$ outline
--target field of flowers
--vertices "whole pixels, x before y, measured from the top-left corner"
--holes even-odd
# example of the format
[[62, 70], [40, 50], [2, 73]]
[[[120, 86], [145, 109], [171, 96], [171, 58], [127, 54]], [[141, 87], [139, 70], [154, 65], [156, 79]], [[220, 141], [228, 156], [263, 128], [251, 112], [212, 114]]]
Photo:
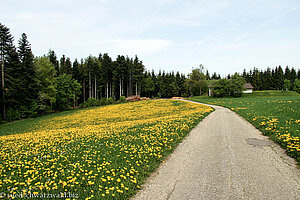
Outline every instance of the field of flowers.
[[153, 100], [91, 108], [51, 115], [46, 117], [20, 121], [0, 126], [0, 184], [0, 194], [5, 198], [15, 196], [17, 200], [20, 195], [28, 195], [41, 198], [45, 194], [66, 199], [72, 199], [67, 194], [78, 194], [77, 199], [126, 199], [135, 194], [145, 179], [174, 149], [179, 142], [207, 115], [214, 110], [210, 107], [181, 101], [167, 100]]
[[190, 100], [192, 100], [205, 103], [218, 105], [226, 107], [237, 113], [243, 117], [266, 135], [286, 149], [287, 154], [295, 158], [300, 162], [300, 140], [299, 142], [300, 134], [300, 95], [293, 92], [283, 92], [274, 91], [270, 92], [256, 92], [251, 95], [246, 95], [240, 98], [224, 98], [202, 97], [195, 97]]

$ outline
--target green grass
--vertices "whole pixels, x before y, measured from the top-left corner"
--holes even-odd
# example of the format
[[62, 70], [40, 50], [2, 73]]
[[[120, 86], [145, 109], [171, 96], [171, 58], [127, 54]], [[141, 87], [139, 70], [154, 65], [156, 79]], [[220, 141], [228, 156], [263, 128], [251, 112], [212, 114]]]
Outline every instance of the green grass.
[[4, 124], [0, 124], [0, 136], [5, 135], [17, 134], [24, 133], [32, 131], [35, 131], [42, 122], [43, 124], [45, 120], [46, 121], [50, 120], [55, 117], [60, 117], [68, 115], [76, 114], [78, 112], [85, 110], [93, 109], [96, 107], [89, 107], [85, 108], [81, 108], [72, 110], [65, 111], [49, 114], [43, 116], [32, 118], [23, 119], [5, 123]]
[[78, 194], [80, 199], [128, 199], [136, 193], [146, 179], [175, 148], [190, 131], [194, 127], [206, 116], [214, 110], [210, 107], [187, 102], [168, 100], [157, 100], [155, 101], [145, 101], [76, 110], [59, 113], [31, 119], [22, 120], [0, 126], [0, 174], [0, 194], [30, 194], [58, 194], [62, 192]]
[[194, 97], [190, 100], [215, 105], [219, 105], [230, 109], [243, 117], [270, 138], [281, 145], [286, 150], [287, 154], [295, 158], [300, 162], [300, 148], [299, 144], [300, 132], [300, 96], [297, 92], [283, 91], [258, 91], [251, 94], [243, 94], [243, 96], [239, 98], [228, 98], [200, 97]]

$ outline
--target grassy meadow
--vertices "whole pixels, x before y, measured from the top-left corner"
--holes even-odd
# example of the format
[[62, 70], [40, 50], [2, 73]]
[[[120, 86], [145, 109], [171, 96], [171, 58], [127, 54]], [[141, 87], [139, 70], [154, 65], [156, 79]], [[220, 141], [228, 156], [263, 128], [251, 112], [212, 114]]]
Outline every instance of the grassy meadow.
[[165, 100], [153, 100], [113, 105], [69, 111], [33, 119], [27, 119], [5, 124], [0, 127], [0, 192], [11, 195], [26, 194], [39, 198], [44, 194], [60, 194], [67, 193], [78, 194], [77, 199], [127, 199], [136, 193], [147, 176], [156, 169], [166, 156], [174, 150], [176, 146], [190, 131], [195, 126], [207, 115], [214, 110], [210, 107], [181, 101]]
[[240, 98], [226, 98], [202, 97], [194, 97], [190, 99], [194, 101], [223, 106], [228, 108], [237, 113], [243, 117], [266, 135], [286, 149], [287, 154], [295, 158], [300, 162], [300, 144], [299, 140], [300, 136], [300, 95], [295, 92], [283, 91], [285, 92], [277, 91], [257, 91], [251, 94], [245, 94]]

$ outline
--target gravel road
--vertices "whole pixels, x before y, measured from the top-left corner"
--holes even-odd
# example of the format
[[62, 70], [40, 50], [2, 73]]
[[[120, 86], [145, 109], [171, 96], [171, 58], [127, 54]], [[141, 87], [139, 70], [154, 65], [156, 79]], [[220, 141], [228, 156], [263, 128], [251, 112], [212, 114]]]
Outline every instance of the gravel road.
[[213, 106], [216, 110], [207, 117], [196, 127], [191, 132], [186, 138], [157, 170], [149, 178], [144, 185], [142, 189], [133, 199], [140, 200], [176, 199], [180, 200], [189, 199], [278, 199], [300, 199], [300, 174], [295, 162], [292, 158], [288, 157], [280, 147], [261, 134], [255, 127], [233, 112], [228, 109], [217, 106]]

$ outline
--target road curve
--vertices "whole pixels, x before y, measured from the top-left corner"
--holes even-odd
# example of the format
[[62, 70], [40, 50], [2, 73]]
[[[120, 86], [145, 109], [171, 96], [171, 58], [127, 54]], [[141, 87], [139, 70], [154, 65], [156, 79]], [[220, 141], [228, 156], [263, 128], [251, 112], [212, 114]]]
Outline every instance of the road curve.
[[266, 137], [258, 130], [238, 115], [228, 109], [217, 106], [211, 106], [217, 109], [196, 126], [191, 132], [161, 166], [148, 179], [141, 190], [132, 198], [138, 200], [159, 200], [176, 199], [180, 200], [187, 199], [278, 199], [300, 199], [300, 174], [295, 161], [286, 155], [283, 150]]

